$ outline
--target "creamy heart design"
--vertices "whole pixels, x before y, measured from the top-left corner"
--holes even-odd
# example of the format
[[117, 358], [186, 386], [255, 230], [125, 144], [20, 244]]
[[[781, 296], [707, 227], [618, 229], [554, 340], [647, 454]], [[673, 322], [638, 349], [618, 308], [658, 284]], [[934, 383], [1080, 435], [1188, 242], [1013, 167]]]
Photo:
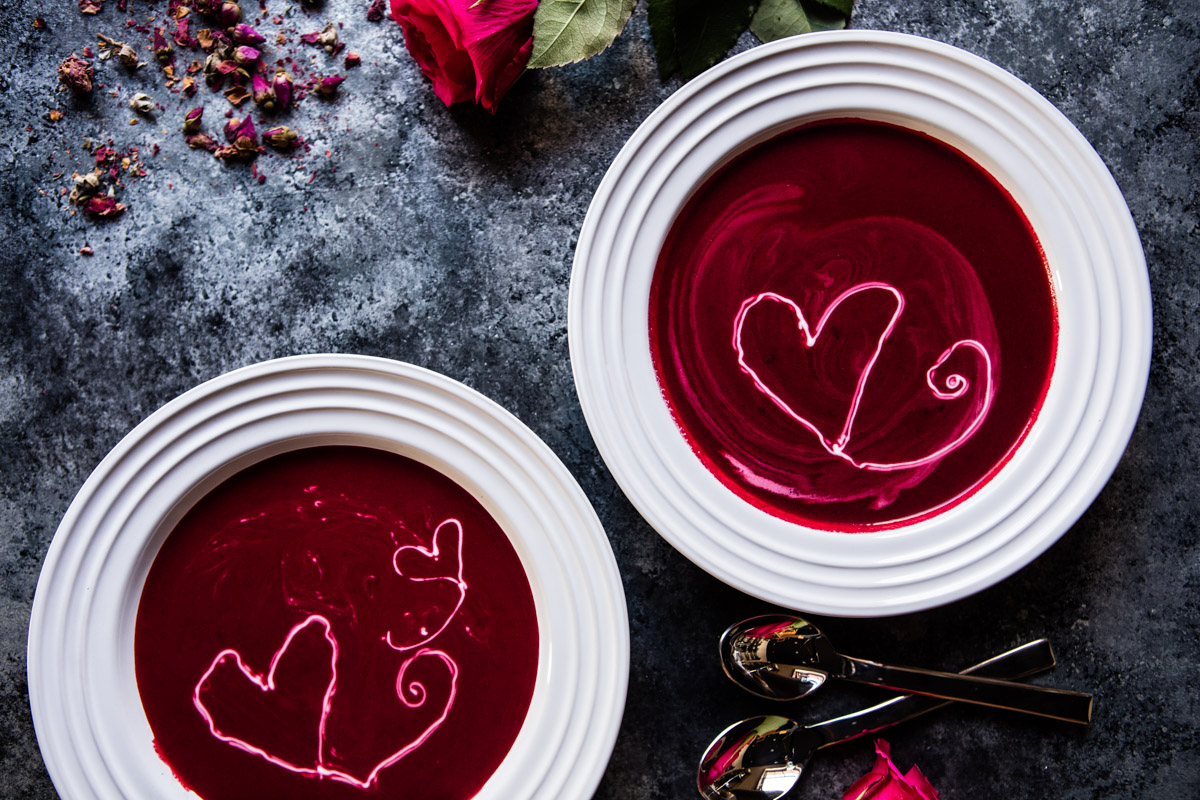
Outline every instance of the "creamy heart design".
[[[389, 630], [384, 637], [387, 644], [397, 651], [404, 652], [429, 643], [444, 631], [465, 600], [467, 585], [464, 580], [461, 553], [463, 531], [458, 519], [447, 519], [434, 530], [432, 546], [428, 548], [422, 545], [403, 545], [393, 553], [392, 564], [395, 574], [403, 579], [416, 583], [444, 582], [457, 591], [457, 600], [452, 610], [443, 615], [435, 608], [407, 626], [414, 629], [408, 636], [397, 635], [394, 630]], [[439, 615], [444, 617], [439, 625], [436, 620]]]
[[[447, 718], [457, 694], [458, 665], [445, 651], [424, 646], [441, 634], [461, 607], [468, 587], [462, 576], [462, 528], [458, 520], [448, 519], [435, 528], [432, 547], [405, 545], [396, 549], [391, 563], [397, 577], [411, 581], [448, 581], [457, 591], [457, 603], [436, 628], [423, 628], [418, 641], [396, 644], [389, 633], [382, 639], [392, 650], [404, 652], [419, 648], [399, 665], [394, 684], [397, 699], [409, 710], [423, 707], [428, 696], [424, 682], [406, 677], [414, 665], [440, 659], [450, 679], [448, 697], [436, 717], [417, 734], [376, 762], [363, 776], [335, 766], [333, 751], [327, 736], [328, 721], [337, 700], [339, 644], [329, 618], [313, 613], [290, 629], [263, 674], [252, 669], [237, 649], [227, 647], [216, 655], [193, 688], [193, 704], [214, 738], [294, 773], [333, 780], [366, 789], [375, 783], [380, 772], [420, 747]], [[221, 706], [229, 716], [230, 703], [213, 703], [212, 692], [220, 688], [229, 693], [245, 693], [248, 687], [258, 691], [260, 708], [249, 695], [240, 705], [237, 721], [228, 717], [222, 725], [211, 706]], [[255, 744], [255, 724], [282, 726], [290, 738], [287, 754]], [[310, 630], [321, 629], [328, 654], [313, 651]], [[320, 693], [313, 692], [312, 664], [315, 657], [328, 665], [319, 673]], [[246, 709], [261, 711], [265, 722], [247, 719]], [[308, 648], [307, 662], [294, 654], [296, 648]], [[300, 756], [306, 741], [311, 748], [309, 757]]]
[[[970, 380], [957, 372], [942, 378], [943, 389], [938, 386], [936, 373], [943, 364], [962, 347], [974, 350], [981, 358], [986, 381], [981, 407], [966, 428], [934, 451], [904, 461], [882, 462], [856, 459], [848, 450], [851, 445], [857, 416], [869, 379], [885, 343], [895, 330], [905, 307], [904, 296], [895, 286], [879, 281], [870, 281], [857, 284], [839, 294], [826, 308], [815, 327], [811, 326], [799, 305], [789, 298], [773, 292], [762, 292], [746, 298], [741, 304], [734, 320], [733, 344], [741, 371], [750, 377], [757, 389], [771, 400], [781, 411], [815, 435], [825, 451], [858, 469], [877, 471], [892, 471], [917, 467], [937, 461], [967, 441], [981, 426], [993, 400], [992, 360], [985, 347], [975, 339], [960, 339], [945, 349], [926, 371], [926, 384], [936, 398], [945, 401], [957, 399], [965, 395], [970, 387]], [[894, 310], [874, 344], [874, 348], [856, 378], [850, 402], [839, 431], [831, 436], [806, 416], [796, 411], [748, 362], [743, 340], [743, 332], [748, 315], [762, 303], [779, 303], [792, 310], [804, 347], [810, 349], [816, 345], [830, 318], [845, 301], [868, 292], [884, 292], [894, 300]]]

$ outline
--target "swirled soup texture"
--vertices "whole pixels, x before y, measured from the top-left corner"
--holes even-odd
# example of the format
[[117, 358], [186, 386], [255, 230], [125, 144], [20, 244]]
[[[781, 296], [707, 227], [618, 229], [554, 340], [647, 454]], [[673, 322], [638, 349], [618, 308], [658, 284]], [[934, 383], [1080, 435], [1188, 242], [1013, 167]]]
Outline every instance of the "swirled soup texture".
[[976, 492], [1010, 458], [1037, 416], [1048, 388], [1056, 351], [1057, 316], [1048, 267], [1034, 231], [1015, 201], [985, 170], [956, 150], [926, 135], [882, 123], [838, 120], [804, 126], [757, 145], [734, 158], [696, 191], [673, 223], [659, 258], [651, 289], [649, 325], [652, 355], [664, 396], [687, 441], [712, 474], [744, 500], [778, 517], [822, 529], [858, 532], [891, 527], [935, 515]]
[[538, 629], [530, 586], [515, 550], [499, 525], [467, 491], [431, 467], [395, 454], [359, 447], [319, 447], [277, 455], [231, 477], [197, 503], [168, 535], [150, 570], [139, 604], [134, 637], [137, 686], [159, 753], [183, 784], [205, 800], [279, 798], [320, 800], [421, 797], [461, 800], [474, 796], [507, 754], [527, 714], [537, 670]]

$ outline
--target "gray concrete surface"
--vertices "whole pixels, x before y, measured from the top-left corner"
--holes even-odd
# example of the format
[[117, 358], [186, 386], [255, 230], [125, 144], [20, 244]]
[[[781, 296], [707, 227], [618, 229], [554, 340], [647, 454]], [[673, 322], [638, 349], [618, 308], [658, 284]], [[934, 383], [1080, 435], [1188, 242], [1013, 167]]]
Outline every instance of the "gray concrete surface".
[[[56, 91], [55, 65], [102, 33], [119, 35], [125, 18], [110, 0], [99, 16], [82, 17], [73, 3], [4, 2], [0, 88], [0, 534], [0, 798], [55, 798], [38, 754], [26, 694], [25, 633], [38, 570], [58, 521], [88, 473], [121, 437], [156, 407], [203, 380], [262, 359], [313, 351], [359, 352], [410, 361], [458, 378], [509, 408], [548, 442], [580, 481], [608, 530], [629, 596], [633, 651], [630, 691], [619, 742], [597, 796], [606, 800], [690, 799], [697, 755], [723, 725], [765, 709], [724, 681], [712, 651], [717, 634], [730, 621], [768, 608], [703, 574], [659, 539], [628, 504], [597, 454], [573, 392], [566, 337], [567, 287], [573, 246], [591, 196], [610, 161], [639, 122], [679, 85], [656, 75], [644, 8], [612, 49], [588, 63], [524, 77], [493, 118], [473, 108], [443, 109], [403, 49], [393, 24], [365, 22], [363, 0], [331, 0], [315, 18], [344, 21], [343, 39], [364, 56], [337, 103], [304, 102], [292, 119], [313, 147], [301, 160], [259, 159], [266, 183], [182, 145], [179, 104], [153, 72], [120, 79], [120, 96], [78, 101]], [[945, 608], [889, 620], [822, 620], [845, 650], [897, 662], [956, 667], [1033, 636], [1049, 636], [1061, 659], [1053, 684], [1096, 692], [1096, 722], [1087, 730], [984, 711], [951, 709], [888, 734], [898, 763], [918, 763], [946, 798], [1125, 798], [1184, 800], [1200, 797], [1200, 563], [1195, 486], [1200, 402], [1200, 254], [1200, 4], [1145, 0], [860, 0], [854, 25], [923, 34], [987, 57], [1041, 90], [1090, 138], [1122, 187], [1144, 240], [1155, 302], [1155, 352], [1145, 406], [1128, 451], [1107, 488], [1077, 524], [1038, 561], [990, 590]], [[149, 174], [121, 194], [131, 211], [108, 225], [73, 217], [58, 190], [91, 159], [79, 146], [85, 135], [142, 147]], [[861, 741], [819, 754], [798, 797], [835, 798], [871, 764], [870, 743]], [[142, 89], [167, 106], [155, 122], [131, 126], [124, 98]], [[846, 710], [874, 694], [829, 692], [814, 700], [810, 713]], [[138, 19], [164, 6], [129, 0]]]

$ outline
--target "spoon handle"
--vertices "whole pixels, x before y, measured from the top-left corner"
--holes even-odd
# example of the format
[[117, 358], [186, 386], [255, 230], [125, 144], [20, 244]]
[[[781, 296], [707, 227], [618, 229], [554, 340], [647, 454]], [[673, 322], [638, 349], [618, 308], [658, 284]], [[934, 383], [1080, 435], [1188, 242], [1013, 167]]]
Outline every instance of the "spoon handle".
[[841, 678], [909, 693], [1006, 709], [1082, 724], [1090, 722], [1092, 702], [1090, 694], [982, 677], [914, 668], [890, 666], [850, 657], [843, 657], [845, 666]]
[[[876, 732], [948, 705], [951, 701], [916, 695], [901, 695], [868, 708], [832, 719], [806, 726], [810, 730], [820, 733], [824, 741], [821, 747], [836, 744]], [[960, 674], [971, 674], [1010, 680], [1020, 679], [1052, 669], [1057, 663], [1049, 641], [1043, 638], [1028, 643], [962, 670]]]

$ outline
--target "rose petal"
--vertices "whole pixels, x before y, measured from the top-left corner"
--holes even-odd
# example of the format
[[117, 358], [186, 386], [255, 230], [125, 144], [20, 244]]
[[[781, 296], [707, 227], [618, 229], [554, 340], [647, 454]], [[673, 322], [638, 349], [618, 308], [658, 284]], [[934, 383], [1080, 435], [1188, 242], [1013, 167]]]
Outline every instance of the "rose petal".
[[938, 793], [915, 765], [909, 772], [907, 776], [902, 774], [890, 758], [890, 746], [885, 740], [877, 740], [875, 745], [876, 753], [876, 760], [870, 771], [852, 785], [844, 794], [842, 800], [939, 800]]

